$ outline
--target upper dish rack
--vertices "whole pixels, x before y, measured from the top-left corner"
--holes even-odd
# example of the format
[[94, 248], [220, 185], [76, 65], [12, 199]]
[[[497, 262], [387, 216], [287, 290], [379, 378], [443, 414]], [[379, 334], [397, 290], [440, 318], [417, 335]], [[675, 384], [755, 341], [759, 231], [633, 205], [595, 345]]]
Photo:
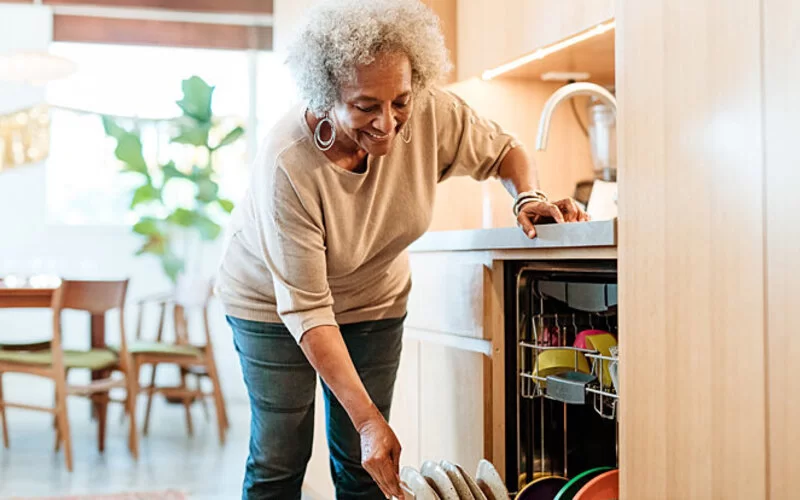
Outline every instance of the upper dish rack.
[[[616, 389], [619, 358], [615, 339], [612, 345], [604, 344], [602, 352], [589, 342], [589, 346], [577, 345], [576, 339], [591, 332], [597, 333], [608, 332], [603, 336], [613, 339], [617, 329], [615, 307], [609, 307], [607, 286], [599, 285], [604, 296], [605, 310], [600, 306], [598, 311], [590, 311], [539, 313], [527, 315], [518, 307], [517, 328], [519, 383], [520, 397], [529, 399], [543, 397], [574, 404], [587, 404], [590, 400], [596, 413], [605, 419], [616, 419], [618, 398]], [[543, 312], [546, 297], [537, 286], [533, 292], [540, 302], [538, 309]], [[567, 302], [566, 292], [569, 288], [564, 285], [565, 295], [556, 300]]]
[[[616, 419], [617, 402], [619, 398], [613, 381], [617, 375], [612, 375], [611, 384], [607, 383], [606, 370], [613, 371], [618, 364], [618, 355], [605, 356], [595, 350], [566, 346], [543, 346], [520, 340], [520, 396], [524, 398], [548, 397], [555, 400], [573, 404], [584, 403], [584, 399], [577, 399], [576, 391], [583, 391], [588, 399], [592, 399], [594, 410], [603, 418]], [[581, 356], [585, 357], [592, 369], [586, 377], [562, 373], [545, 377], [539, 375], [537, 368], [541, 354], [546, 351], [557, 351], [573, 357], [572, 367], [561, 366], [579, 374], [584, 372], [579, 361]]]

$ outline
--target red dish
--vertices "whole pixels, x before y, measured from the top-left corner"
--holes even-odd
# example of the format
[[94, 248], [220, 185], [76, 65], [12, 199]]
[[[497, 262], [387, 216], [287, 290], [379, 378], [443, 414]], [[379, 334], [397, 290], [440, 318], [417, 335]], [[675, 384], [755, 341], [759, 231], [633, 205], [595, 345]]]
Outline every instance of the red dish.
[[574, 500], [617, 500], [619, 497], [619, 470], [616, 469], [602, 474], [594, 478], [581, 488], [574, 498]]

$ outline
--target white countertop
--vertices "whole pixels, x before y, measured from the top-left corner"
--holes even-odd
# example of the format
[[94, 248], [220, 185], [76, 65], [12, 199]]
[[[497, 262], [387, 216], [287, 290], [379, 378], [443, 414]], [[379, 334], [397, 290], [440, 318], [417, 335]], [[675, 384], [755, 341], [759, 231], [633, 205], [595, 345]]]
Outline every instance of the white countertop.
[[413, 253], [430, 252], [541, 249], [611, 247], [617, 245], [617, 220], [610, 220], [575, 223], [536, 225], [537, 235], [534, 239], [527, 238], [519, 227], [472, 230], [450, 231], [429, 231], [410, 246], [409, 251]]

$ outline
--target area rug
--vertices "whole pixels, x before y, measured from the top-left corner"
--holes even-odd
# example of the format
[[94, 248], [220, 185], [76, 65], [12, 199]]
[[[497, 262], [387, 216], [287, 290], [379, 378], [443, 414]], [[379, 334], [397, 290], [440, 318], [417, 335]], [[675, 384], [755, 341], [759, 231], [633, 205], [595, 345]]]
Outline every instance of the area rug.
[[11, 500], [188, 500], [187, 496], [181, 492], [174, 490], [168, 490], [157, 492], [133, 492], [102, 495], [76, 495], [52, 497], [11, 497]]

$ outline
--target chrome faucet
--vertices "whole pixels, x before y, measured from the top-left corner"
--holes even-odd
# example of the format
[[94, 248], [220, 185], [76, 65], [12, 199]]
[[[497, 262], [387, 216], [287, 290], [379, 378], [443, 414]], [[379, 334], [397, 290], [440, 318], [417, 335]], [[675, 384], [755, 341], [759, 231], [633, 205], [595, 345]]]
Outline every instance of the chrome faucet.
[[564, 100], [571, 97], [588, 95], [595, 96], [610, 105], [616, 116], [616, 99], [610, 92], [601, 86], [596, 84], [585, 82], [567, 84], [554, 92], [545, 104], [541, 115], [536, 145], [536, 149], [541, 151], [546, 149], [548, 136], [552, 114], [560, 103]]

